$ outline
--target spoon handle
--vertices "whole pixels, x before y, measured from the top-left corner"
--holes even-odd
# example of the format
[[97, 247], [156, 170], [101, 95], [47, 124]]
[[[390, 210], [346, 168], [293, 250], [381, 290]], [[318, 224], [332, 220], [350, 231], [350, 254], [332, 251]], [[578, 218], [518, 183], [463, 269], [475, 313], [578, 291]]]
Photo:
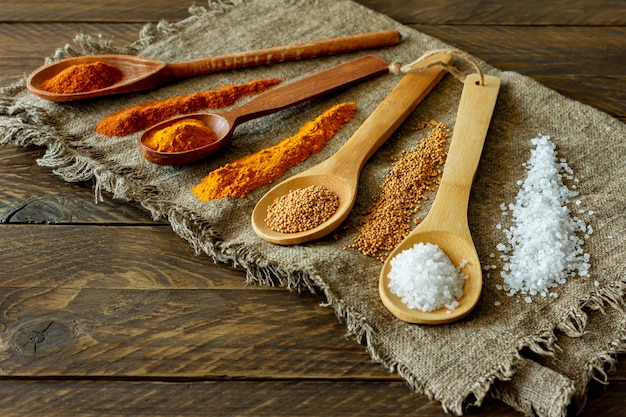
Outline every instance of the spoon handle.
[[[460, 216], [466, 216], [471, 187], [480, 159], [484, 143], [495, 106], [501, 81], [499, 77], [484, 75], [484, 85], [480, 85], [478, 74], [471, 74], [466, 78], [460, 101], [450, 146], [436, 197], [430, 212], [450, 217], [456, 214]], [[435, 220], [440, 223], [444, 219], [446, 224], [457, 224], [455, 220], [451, 218]]]
[[257, 50], [241, 52], [178, 63], [167, 64], [167, 74], [173, 78], [182, 78], [217, 72], [305, 59], [383, 47], [395, 45], [400, 42], [401, 36], [397, 30], [390, 30], [322, 40], [292, 45], [280, 46]]
[[367, 56], [342, 64], [338, 65], [274, 89], [259, 95], [245, 104], [222, 115], [231, 121], [232, 125], [231, 129], [243, 122], [280, 111], [284, 109], [329, 93], [346, 86], [352, 85], [374, 76], [388, 72], [389, 64], [383, 59], [373, 56]]
[[[377, 107], [343, 146], [333, 155], [320, 165], [320, 170], [330, 171], [345, 178], [350, 178], [358, 174], [365, 163], [377, 150], [396, 130], [438, 83], [447, 72], [440, 66], [434, 66], [423, 70], [418, 73], [405, 75], [391, 92]], [[441, 53], [433, 56], [423, 63], [427, 64], [432, 61], [438, 61], [449, 64], [453, 61], [450, 54]]]

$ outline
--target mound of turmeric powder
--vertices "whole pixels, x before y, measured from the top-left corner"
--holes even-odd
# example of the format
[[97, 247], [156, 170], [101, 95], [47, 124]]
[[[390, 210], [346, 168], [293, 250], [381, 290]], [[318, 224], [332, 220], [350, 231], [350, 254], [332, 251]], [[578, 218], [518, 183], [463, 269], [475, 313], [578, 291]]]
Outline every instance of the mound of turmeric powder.
[[156, 131], [144, 140], [145, 145], [160, 152], [181, 152], [205, 146], [216, 141], [217, 137], [214, 131], [207, 126], [200, 120], [190, 118], [181, 120], [171, 125]]
[[192, 190], [196, 197], [203, 201], [227, 197], [238, 197], [242, 198], [252, 191], [264, 185], [270, 184], [279, 178], [291, 167], [305, 160], [314, 153], [319, 152], [341, 127], [351, 119], [356, 109], [356, 103], [350, 102], [334, 106], [315, 119], [304, 124], [295, 135], [284, 139], [276, 145], [266, 148], [231, 162], [220, 168], [211, 172], [197, 185]]

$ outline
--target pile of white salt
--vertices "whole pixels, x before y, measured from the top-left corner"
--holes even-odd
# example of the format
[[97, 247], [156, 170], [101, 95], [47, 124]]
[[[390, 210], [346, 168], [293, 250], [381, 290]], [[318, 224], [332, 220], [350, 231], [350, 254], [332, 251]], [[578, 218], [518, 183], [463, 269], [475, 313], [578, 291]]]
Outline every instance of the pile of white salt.
[[390, 291], [398, 296], [409, 308], [417, 309], [427, 312], [445, 307], [452, 310], [459, 305], [458, 300], [463, 294], [463, 286], [466, 276], [459, 271], [463, 266], [455, 267], [447, 255], [435, 244], [420, 242], [394, 256], [390, 261], [391, 267], [388, 277], [390, 281], [389, 286]]
[[[508, 205], [502, 204], [501, 208], [504, 216], [512, 215], [513, 225], [504, 231], [509, 244], [499, 243], [496, 248], [503, 254], [499, 258], [504, 262], [501, 273], [505, 285], [495, 287], [507, 291], [510, 297], [518, 293], [528, 295], [523, 299], [528, 303], [532, 302], [531, 296], [537, 295], [557, 297], [557, 293], [550, 289], [565, 283], [569, 277], [579, 276], [584, 277], [589, 275], [589, 254], [584, 252], [582, 248], [584, 241], [579, 235], [587, 237], [594, 231], [583, 220], [572, 214], [568, 206], [579, 193], [564, 184], [564, 178], [571, 181], [575, 185], [578, 181], [573, 172], [564, 159], [559, 160], [555, 145], [547, 135], [540, 135], [530, 141], [536, 148], [531, 150], [530, 158], [524, 165], [528, 174], [524, 181], [518, 181], [520, 188], [515, 202]], [[578, 207], [582, 203], [576, 199], [575, 203]]]

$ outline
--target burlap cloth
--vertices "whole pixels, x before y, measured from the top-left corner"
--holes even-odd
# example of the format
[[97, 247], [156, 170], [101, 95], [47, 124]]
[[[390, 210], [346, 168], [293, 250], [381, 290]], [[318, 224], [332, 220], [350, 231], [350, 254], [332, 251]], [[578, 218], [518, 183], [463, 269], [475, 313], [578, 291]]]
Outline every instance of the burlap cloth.
[[[116, 198], [138, 201], [157, 218], [168, 218], [175, 232], [197, 249], [219, 261], [245, 266], [249, 282], [318, 291], [360, 343], [365, 343], [372, 358], [402, 376], [413, 390], [440, 401], [446, 410], [461, 415], [469, 404], [479, 405], [489, 393], [525, 413], [552, 416], [564, 415], [570, 404], [583, 405], [590, 378], [604, 379], [618, 352], [624, 352], [625, 217], [624, 208], [626, 125], [601, 112], [566, 98], [517, 73], [500, 71], [479, 61], [484, 72], [501, 77], [503, 82], [469, 204], [469, 222], [480, 258], [487, 264], [500, 264], [489, 256], [499, 242], [506, 241], [497, 223], [507, 226], [499, 207], [502, 202], [513, 202], [526, 171], [521, 165], [529, 158], [530, 140], [539, 133], [551, 135], [561, 157], [566, 159], [579, 179], [581, 207], [596, 213], [580, 215], [596, 230], [583, 247], [591, 254], [592, 277], [571, 279], [557, 289], [558, 299], [536, 297], [531, 305], [494, 288], [501, 280], [496, 270], [485, 282], [481, 300], [471, 315], [457, 323], [433, 327], [407, 324], [394, 318], [381, 304], [377, 289], [381, 263], [345, 247], [358, 232], [359, 210], [369, 206], [390, 166], [390, 156], [413, 147], [426, 134], [411, 130], [418, 122], [433, 119], [453, 127], [462, 83], [447, 75], [392, 138], [374, 155], [363, 170], [356, 209], [336, 241], [333, 237], [302, 245], [281, 247], [260, 240], [250, 227], [249, 216], [256, 202], [269, 188], [264, 186], [243, 199], [226, 198], [205, 203], [195, 199], [190, 189], [212, 170], [235, 158], [267, 146], [294, 134], [300, 126], [333, 105], [345, 101], [357, 101], [358, 113], [321, 152], [287, 172], [288, 177], [327, 158], [341, 146], [401, 79], [399, 75], [387, 74], [325, 99], [315, 101], [240, 125], [231, 144], [225, 151], [201, 163], [186, 167], [166, 167], [149, 164], [136, 147], [137, 134], [111, 140], [93, 132], [98, 121], [112, 112], [134, 104], [261, 78], [280, 77], [290, 81], [372, 51], [203, 76], [146, 93], [76, 104], [54, 104], [28, 94], [23, 81], [0, 91], [0, 141], [22, 146], [43, 144], [48, 150], [37, 163], [51, 167], [66, 181], [94, 181], [97, 197], [104, 191]], [[136, 43], [118, 49], [99, 37], [81, 36], [57, 52], [53, 59], [93, 53], [128, 53], [174, 62], [252, 49], [396, 28], [403, 34], [401, 45], [372, 52], [386, 60], [408, 63], [426, 51], [450, 46], [349, 1], [246, 0], [210, 3], [210, 8], [191, 7], [191, 17], [181, 22], [147, 26]], [[471, 66], [457, 62], [462, 71], [471, 72]]]

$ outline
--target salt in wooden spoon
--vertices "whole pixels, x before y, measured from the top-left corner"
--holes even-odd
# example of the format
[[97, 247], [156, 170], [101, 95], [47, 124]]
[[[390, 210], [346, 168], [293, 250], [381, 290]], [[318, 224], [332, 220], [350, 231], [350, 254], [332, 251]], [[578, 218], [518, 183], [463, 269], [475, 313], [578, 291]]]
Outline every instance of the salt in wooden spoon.
[[[452, 138], [440, 184], [434, 201], [426, 217], [389, 255], [382, 268], [379, 281], [379, 292], [382, 302], [390, 312], [403, 321], [422, 324], [441, 324], [453, 322], [466, 316], [476, 305], [480, 296], [482, 285], [482, 270], [468, 224], [467, 213], [470, 191], [480, 158], [501, 83], [498, 77], [484, 75], [484, 85], [481, 85], [477, 74], [472, 74], [466, 78], [459, 106]], [[396, 295], [390, 292], [388, 275], [391, 269], [390, 260], [401, 252], [412, 247], [419, 242], [437, 244], [456, 266], [466, 263], [462, 271], [469, 278], [464, 282], [463, 295], [459, 300], [459, 305], [453, 310], [443, 308], [430, 312], [410, 308]]]
[[[181, 165], [197, 161], [216, 152], [225, 146], [231, 139], [235, 128], [240, 124], [246, 121], [274, 113], [284, 109], [346, 87], [389, 71], [389, 64], [383, 59], [373, 56], [366, 56], [327, 69], [285, 85], [275, 88], [257, 96], [243, 105], [227, 112], [217, 113], [198, 113], [182, 115], [154, 125], [142, 133], [139, 139], [139, 148], [144, 157], [151, 162], [163, 165]], [[191, 118], [200, 120], [213, 130], [218, 140], [207, 145], [181, 152], [160, 152], [145, 145], [144, 141], [156, 131], [163, 129], [181, 120]]]
[[[298, 244], [326, 236], [337, 228], [349, 214], [355, 202], [359, 178], [362, 167], [370, 157], [391, 135], [434, 87], [445, 74], [445, 70], [438, 66], [433, 66], [418, 73], [405, 75], [398, 84], [340, 149], [333, 155], [323, 162], [282, 182], [271, 189], [257, 202], [252, 214], [252, 226], [258, 236], [269, 242], [284, 245]], [[332, 217], [320, 225], [310, 230], [296, 233], [280, 233], [269, 228], [265, 221], [267, 210], [273, 201], [293, 190], [307, 187], [312, 185], [321, 185], [337, 194], [339, 198], [339, 207]], [[452, 61], [451, 55], [445, 54], [433, 55], [430, 60], [448, 63]], [[428, 64], [429, 60], [425, 60], [424, 65]]]
[[[89, 99], [156, 88], [180, 79], [223, 71], [311, 58], [395, 45], [399, 43], [401, 38], [399, 32], [392, 30], [384, 31], [269, 48], [230, 54], [177, 63], [165, 63], [160, 61], [128, 55], [112, 54], [84, 56], [60, 60], [40, 67], [31, 73], [27, 79], [27, 87], [34, 94], [44, 99], [56, 102], [64, 102]], [[42, 83], [70, 66], [90, 64], [96, 62], [101, 62], [114, 66], [122, 72], [123, 77], [118, 83], [102, 89], [79, 93], [63, 94], [52, 93], [42, 88]]]

